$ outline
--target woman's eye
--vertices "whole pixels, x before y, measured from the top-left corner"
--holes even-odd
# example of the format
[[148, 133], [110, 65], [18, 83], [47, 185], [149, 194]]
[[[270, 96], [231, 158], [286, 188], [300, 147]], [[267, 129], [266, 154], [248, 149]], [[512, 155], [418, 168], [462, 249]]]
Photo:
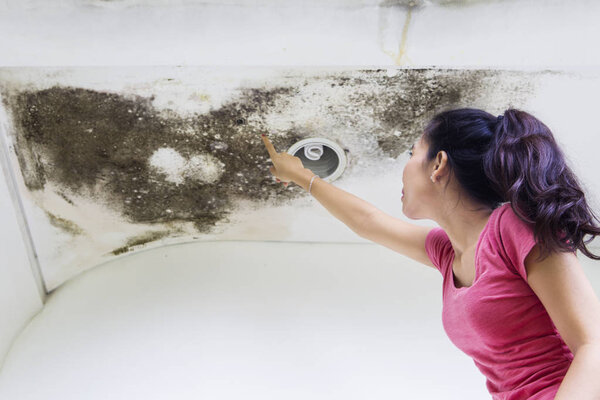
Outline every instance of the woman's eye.
[[410, 154], [408, 155], [412, 157], [413, 152], [411, 151], [407, 152]]

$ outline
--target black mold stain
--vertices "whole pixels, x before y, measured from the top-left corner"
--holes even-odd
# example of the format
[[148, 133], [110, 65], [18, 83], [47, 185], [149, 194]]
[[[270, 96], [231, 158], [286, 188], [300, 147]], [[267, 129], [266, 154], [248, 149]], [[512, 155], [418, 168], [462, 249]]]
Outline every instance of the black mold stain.
[[[286, 190], [273, 183], [266, 161], [269, 157], [259, 136], [266, 128], [246, 126], [247, 115], [265, 111], [278, 96], [290, 94], [291, 88], [280, 88], [269, 91], [251, 89], [244, 92], [240, 100], [212, 112], [192, 118], [184, 118], [173, 115], [165, 119], [151, 106], [151, 99], [139, 97], [130, 99], [120, 95], [77, 88], [56, 86], [46, 90], [21, 92], [10, 101], [18, 133], [16, 150], [21, 169], [30, 172], [23, 175], [29, 191], [42, 189], [47, 180], [55, 181], [70, 191], [79, 192], [83, 187], [92, 188], [100, 181], [104, 194], [108, 193], [112, 199], [111, 205], [120, 210], [126, 218], [133, 222], [193, 221], [199, 232], [205, 232], [217, 221], [226, 217], [232, 196], [266, 200], [274, 189], [282, 193]], [[227, 172], [217, 182], [205, 184], [192, 180], [180, 185], [165, 181], [163, 175], [149, 168], [148, 160], [155, 151], [164, 147], [171, 147], [186, 158], [199, 153], [211, 153], [225, 164]], [[273, 143], [282, 150], [300, 138], [292, 133], [283, 141], [273, 138]], [[36, 157], [30, 163], [18, 150], [26, 146]], [[191, 130], [192, 135], [181, 135], [183, 129]]]
[[74, 203], [68, 196], [61, 192], [58, 192], [58, 193], [63, 199], [69, 203], [69, 204], [74, 205]]
[[83, 233], [83, 229], [73, 222], [57, 216], [47, 211], [44, 211], [48, 217], [51, 224], [56, 227], [61, 229], [66, 232], [76, 235]]
[[[261, 115], [278, 112], [278, 100], [294, 97], [300, 88], [291, 85], [283, 87], [239, 89], [237, 98], [207, 113], [184, 117], [172, 111], [155, 109], [150, 98], [105, 92], [73, 87], [55, 86], [48, 89], [15, 91], [4, 97], [15, 126], [15, 150], [27, 189], [33, 191], [43, 189], [48, 180], [63, 188], [58, 194], [73, 205], [68, 193], [94, 190], [106, 206], [121, 212], [124, 218], [133, 223], [168, 223], [174, 233], [178, 232], [177, 223], [192, 222], [199, 233], [208, 233], [218, 221], [226, 221], [234, 199], [241, 198], [259, 202], [269, 200], [283, 203], [306, 192], [296, 184], [286, 188], [275, 182], [269, 170], [269, 156], [259, 135], [269, 129]], [[421, 69], [403, 69], [390, 78], [383, 69], [365, 69], [354, 72], [331, 73], [298, 81], [298, 87], [306, 86], [311, 81], [325, 80], [331, 88], [347, 90], [350, 94], [350, 104], [343, 106], [356, 111], [339, 118], [340, 122], [356, 130], [357, 134], [374, 135], [382, 152], [389, 157], [398, 157], [420, 135], [427, 120], [442, 109], [464, 106], [486, 91], [497, 77], [498, 71], [482, 70], [465, 71]], [[165, 175], [149, 167], [149, 159], [155, 151], [164, 147], [172, 148], [185, 158], [207, 153], [225, 164], [223, 173], [214, 183], [188, 178], [179, 186], [167, 180]], [[281, 135], [271, 135], [270, 139], [278, 151], [284, 151], [297, 141], [324, 133], [294, 128]], [[119, 254], [134, 245], [158, 239], [168, 234], [163, 232], [133, 239], [112, 253]], [[72, 226], [54, 219], [54, 223], [73, 234], [79, 233]], [[380, 123], [371, 126], [364, 122], [362, 115], [367, 112]], [[339, 143], [351, 153], [359, 151], [343, 143]], [[328, 106], [332, 115], [342, 111]]]
[[116, 249], [111, 252], [114, 255], [118, 255], [130, 251], [130, 248], [136, 246], [157, 240], [169, 235], [171, 233], [168, 231], [160, 231], [156, 232], [149, 232], [145, 234], [132, 238], [128, 240], [126, 245], [122, 247]]
[[[478, 96], [485, 92], [488, 85], [497, 79], [499, 71], [489, 70], [459, 70], [449, 74], [426, 74], [431, 69], [418, 68], [403, 70], [400, 75], [388, 77], [383, 69], [376, 70], [372, 77], [372, 82], [388, 87], [392, 87], [396, 89], [362, 97], [362, 101], [366, 103], [377, 103], [383, 106], [375, 109], [375, 116], [380, 122], [383, 129], [376, 133], [379, 146], [385, 154], [393, 158], [398, 157], [405, 149], [406, 139], [415, 140], [421, 135], [426, 123], [437, 113], [448, 108], [453, 108], [473, 106]], [[364, 83], [355, 80], [352, 85]], [[399, 135], [389, 134], [398, 131]], [[370, 70], [360, 70], [365, 73]]]

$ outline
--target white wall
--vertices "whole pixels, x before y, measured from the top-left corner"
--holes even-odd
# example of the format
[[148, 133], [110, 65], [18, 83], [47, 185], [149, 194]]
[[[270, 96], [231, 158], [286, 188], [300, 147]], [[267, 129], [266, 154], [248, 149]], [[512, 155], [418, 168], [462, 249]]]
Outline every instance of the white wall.
[[[9, 66], [31, 65], [217, 65], [395, 65], [407, 16], [407, 7], [377, 7], [392, 1], [316, 1], [254, 1], [250, 0], [210, 1], [131, 0], [123, 1], [37, 1], [4, 0], [4, 8], [0, 4], [2, 65]], [[597, 66], [600, 56], [594, 50], [598, 36], [596, 20], [600, 6], [595, 0], [564, 1], [560, 0], [507, 0], [471, 1], [439, 1], [450, 4], [443, 7], [419, 1], [423, 6], [413, 10], [407, 27], [405, 47], [406, 57], [399, 58], [400, 66], [424, 66], [550, 68], [569, 66]], [[183, 2], [186, 7], [169, 7]]]
[[18, 221], [18, 217], [3, 174], [0, 184], [0, 221], [2, 221], [2, 228], [0, 232], [0, 252], [2, 259], [0, 267], [0, 367], [1, 367], [6, 353], [17, 334], [24, 328], [29, 321], [42, 307], [43, 292], [39, 292], [25, 245], [26, 233], [21, 230]]

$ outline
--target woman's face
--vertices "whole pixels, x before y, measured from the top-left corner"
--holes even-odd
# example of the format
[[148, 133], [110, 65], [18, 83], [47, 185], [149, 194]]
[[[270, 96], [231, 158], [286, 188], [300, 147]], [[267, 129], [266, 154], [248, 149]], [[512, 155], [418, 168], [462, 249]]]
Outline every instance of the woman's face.
[[437, 196], [434, 182], [430, 179], [434, 169], [433, 165], [434, 159], [431, 164], [426, 161], [426, 154], [428, 150], [427, 144], [421, 136], [411, 149], [410, 157], [403, 171], [402, 182], [403, 180], [403, 195], [402, 204], [403, 212], [408, 218], [415, 219], [429, 218], [428, 208], [435, 206]]

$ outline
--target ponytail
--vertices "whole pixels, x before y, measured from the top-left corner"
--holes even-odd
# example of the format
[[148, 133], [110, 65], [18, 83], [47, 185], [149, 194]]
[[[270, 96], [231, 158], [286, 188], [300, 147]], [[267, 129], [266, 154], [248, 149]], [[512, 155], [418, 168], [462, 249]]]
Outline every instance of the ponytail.
[[[464, 108], [441, 112], [435, 115], [426, 127], [424, 136], [429, 145], [428, 160], [433, 160], [440, 150], [447, 151], [449, 168], [470, 197], [494, 210], [504, 202], [510, 202], [513, 210], [521, 220], [534, 224], [534, 236], [540, 247], [542, 259], [554, 251], [573, 252], [579, 249], [585, 256], [600, 261], [600, 256], [592, 254], [585, 246], [600, 234], [600, 227], [594, 221], [600, 222], [588, 205], [579, 181], [567, 164], [563, 153], [557, 144], [550, 129], [538, 119], [526, 112], [511, 108], [498, 117], [478, 109]], [[592, 235], [588, 240], [584, 240], [584, 235]]]

